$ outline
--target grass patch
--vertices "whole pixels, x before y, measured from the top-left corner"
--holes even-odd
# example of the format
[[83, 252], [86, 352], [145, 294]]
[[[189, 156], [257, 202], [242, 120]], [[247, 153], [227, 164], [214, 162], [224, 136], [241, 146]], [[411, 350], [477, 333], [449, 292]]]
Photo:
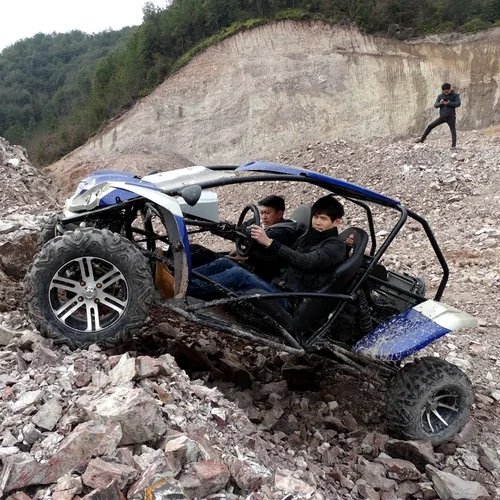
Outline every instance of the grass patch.
[[282, 20], [320, 20], [336, 25], [336, 21], [326, 19], [322, 14], [313, 14], [302, 9], [286, 9], [278, 12], [271, 18], [254, 18], [243, 21], [239, 21], [232, 24], [226, 28], [199, 43], [184, 54], [173, 64], [169, 72], [168, 76], [170, 76], [186, 65], [197, 55], [212, 46], [221, 42], [227, 38], [241, 32], [263, 25]]

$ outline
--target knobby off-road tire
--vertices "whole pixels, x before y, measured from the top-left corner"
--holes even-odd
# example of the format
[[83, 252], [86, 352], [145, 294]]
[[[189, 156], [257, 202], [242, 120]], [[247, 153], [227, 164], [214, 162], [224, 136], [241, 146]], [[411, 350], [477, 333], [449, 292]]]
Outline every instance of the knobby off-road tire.
[[387, 422], [390, 429], [398, 436], [406, 439], [431, 441], [435, 445], [442, 443], [449, 440], [464, 427], [469, 417], [470, 409], [474, 399], [473, 387], [468, 377], [458, 367], [439, 358], [429, 357], [424, 357], [404, 366], [399, 373], [390, 379], [387, 386]]
[[58, 219], [61, 213], [57, 212], [52, 214], [42, 227], [38, 236], [37, 243], [37, 249], [38, 251], [49, 241], [55, 238], [57, 235], [56, 231]]
[[[37, 252], [49, 241], [53, 239], [60, 234], [57, 230], [57, 225], [59, 221], [62, 216], [62, 212], [57, 212], [52, 214], [42, 227], [38, 236], [37, 243]], [[78, 224], [74, 223], [65, 225], [65, 230], [73, 231], [79, 228]]]
[[28, 269], [25, 280], [29, 315], [43, 335], [53, 339], [58, 343], [68, 344], [72, 348], [85, 348], [94, 343], [106, 348], [118, 345], [131, 339], [133, 335], [143, 324], [149, 311], [154, 292], [154, 285], [148, 260], [130, 241], [105, 229], [80, 228], [51, 240], [41, 249]]

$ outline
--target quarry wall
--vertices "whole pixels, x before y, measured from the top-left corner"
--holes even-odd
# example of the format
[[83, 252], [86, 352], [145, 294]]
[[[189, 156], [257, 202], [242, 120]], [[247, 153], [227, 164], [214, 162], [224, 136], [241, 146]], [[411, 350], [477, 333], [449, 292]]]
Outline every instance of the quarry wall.
[[142, 152], [147, 154], [171, 151], [200, 164], [240, 163], [253, 159], [272, 159], [279, 152], [303, 143], [340, 137], [359, 140], [372, 137], [399, 134], [420, 134], [428, 121], [439, 115], [432, 105], [444, 81], [450, 82], [461, 93], [463, 104], [458, 111], [458, 129], [482, 129], [500, 121], [500, 28], [473, 35], [445, 35], [410, 41], [403, 41], [367, 35], [353, 28], [338, 27], [318, 22], [282, 21], [242, 32], [205, 51], [89, 142], [61, 161], [97, 160], [122, 153]]

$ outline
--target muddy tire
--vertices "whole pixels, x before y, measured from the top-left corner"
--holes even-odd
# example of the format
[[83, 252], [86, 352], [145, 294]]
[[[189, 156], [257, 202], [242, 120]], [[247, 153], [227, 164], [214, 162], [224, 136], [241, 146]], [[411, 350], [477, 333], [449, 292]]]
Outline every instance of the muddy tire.
[[387, 387], [387, 422], [390, 429], [401, 438], [415, 440], [427, 440], [436, 445], [449, 440], [464, 427], [469, 417], [470, 409], [474, 399], [473, 387], [468, 377], [458, 367], [439, 358], [429, 357], [424, 357], [404, 366], [399, 373], [389, 380]]
[[74, 348], [86, 348], [93, 343], [107, 348], [132, 340], [133, 335], [143, 324], [148, 314], [154, 293], [153, 279], [148, 261], [137, 247], [121, 236], [104, 229], [80, 228], [57, 237], [46, 243], [37, 255], [27, 271], [25, 282], [29, 315], [43, 335]]
[[60, 217], [60, 213], [53, 213], [42, 227], [37, 240], [37, 250], [39, 250], [49, 241], [53, 239], [57, 236], [57, 226], [58, 218]]
[[[53, 213], [42, 227], [38, 236], [37, 243], [37, 252], [49, 241], [53, 239], [60, 234], [57, 228], [58, 223], [62, 216], [62, 212]], [[78, 224], [69, 224], [64, 229], [74, 231], [79, 227]]]

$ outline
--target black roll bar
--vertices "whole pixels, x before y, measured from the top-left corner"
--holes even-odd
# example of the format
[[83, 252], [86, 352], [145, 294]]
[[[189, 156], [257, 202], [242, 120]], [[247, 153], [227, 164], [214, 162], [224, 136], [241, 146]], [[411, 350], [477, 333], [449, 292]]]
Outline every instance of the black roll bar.
[[443, 272], [443, 276], [437, 291], [435, 295], [434, 300], [438, 301], [441, 299], [449, 277], [449, 268], [445, 258], [429, 225], [425, 219], [412, 211], [408, 211], [408, 215], [413, 219], [420, 223], [424, 229], [434, 251], [442, 268]]

